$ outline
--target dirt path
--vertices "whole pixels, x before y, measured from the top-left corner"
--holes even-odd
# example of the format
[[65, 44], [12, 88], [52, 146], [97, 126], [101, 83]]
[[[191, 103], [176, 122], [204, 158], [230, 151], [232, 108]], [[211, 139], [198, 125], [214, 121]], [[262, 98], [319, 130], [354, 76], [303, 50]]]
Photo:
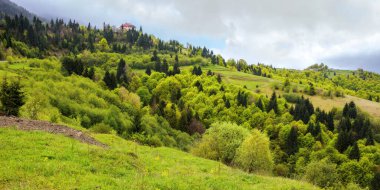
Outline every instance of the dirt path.
[[86, 134], [80, 131], [61, 125], [53, 124], [49, 122], [43, 121], [38, 121], [25, 119], [14, 117], [8, 117], [0, 116], [0, 127], [8, 127], [17, 126], [18, 129], [27, 131], [36, 130], [45, 131], [54, 134], [62, 134], [68, 137], [73, 138], [82, 142], [85, 143], [98, 146], [105, 148], [109, 147], [108, 146], [98, 141]]

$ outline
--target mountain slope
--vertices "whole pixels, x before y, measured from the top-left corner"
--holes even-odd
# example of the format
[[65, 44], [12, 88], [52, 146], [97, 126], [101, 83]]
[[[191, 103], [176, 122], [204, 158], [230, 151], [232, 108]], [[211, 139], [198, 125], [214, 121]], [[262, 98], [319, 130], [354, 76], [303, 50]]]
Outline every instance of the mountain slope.
[[61, 135], [55, 135], [37, 131], [28, 132], [20, 131], [11, 128], [3, 129], [0, 132], [0, 189], [21, 189], [25, 188], [32, 189], [318, 189], [307, 183], [281, 178], [276, 178], [253, 175], [222, 165], [217, 162], [195, 157], [190, 154], [168, 148], [152, 148], [140, 145], [120, 138], [114, 135], [94, 135], [97, 139], [110, 146], [109, 150], [95, 146], [84, 144]]
[[14, 3], [9, 0], [0, 0], [0, 17], [1, 19], [1, 15], [5, 14], [8, 15], [12, 16], [17, 15], [21, 15], [25, 16], [30, 19], [33, 19], [34, 15], [35, 17], [36, 15], [29, 12], [29, 11], [22, 7]]

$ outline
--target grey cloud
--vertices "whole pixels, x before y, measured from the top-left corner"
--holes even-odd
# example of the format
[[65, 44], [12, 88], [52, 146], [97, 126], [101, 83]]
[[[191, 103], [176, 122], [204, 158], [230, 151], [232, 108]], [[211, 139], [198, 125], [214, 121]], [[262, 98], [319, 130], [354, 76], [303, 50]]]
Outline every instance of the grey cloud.
[[[117, 25], [125, 21], [132, 21], [142, 25], [149, 30], [155, 31], [159, 34], [190, 37], [199, 36], [211, 38], [223, 39], [225, 47], [210, 47], [227, 57], [244, 58], [250, 63], [263, 62], [281, 67], [304, 68], [309, 65], [322, 60], [328, 60], [327, 64], [337, 64], [339, 59], [326, 59], [331, 57], [346, 56], [361, 53], [368, 55], [371, 50], [379, 48], [380, 36], [380, 2], [369, 0], [320, 0], [316, 1], [298, 0], [212, 0], [115, 0], [111, 1], [105, 0], [13, 0], [32, 11], [43, 15], [75, 18], [83, 22], [88, 21], [98, 24], [105, 22]], [[355, 60], [359, 62], [360, 55]], [[372, 67], [380, 68], [376, 64]]]

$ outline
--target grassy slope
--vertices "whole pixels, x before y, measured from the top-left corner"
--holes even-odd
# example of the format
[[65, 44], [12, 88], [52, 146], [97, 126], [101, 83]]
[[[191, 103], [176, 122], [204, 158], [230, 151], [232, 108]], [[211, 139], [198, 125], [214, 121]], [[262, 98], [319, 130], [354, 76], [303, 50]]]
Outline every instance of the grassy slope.
[[[269, 96], [273, 93], [272, 84], [282, 82], [276, 80], [240, 72], [235, 71], [224, 67], [218, 66], [208, 66], [203, 68], [203, 72], [207, 72], [209, 69], [216, 73], [220, 73], [222, 76], [224, 81], [230, 83], [243, 86], [246, 85], [248, 90], [256, 91], [258, 89], [263, 93], [267, 94]], [[315, 106], [328, 111], [332, 109], [333, 107], [340, 108], [344, 107], [344, 104], [348, 102], [353, 101], [364, 111], [368, 113], [375, 118], [380, 118], [380, 103], [375, 102], [356, 97], [351, 96], [347, 95], [343, 98], [336, 98], [332, 99], [324, 97], [318, 96], [313, 96], [303, 95], [306, 97], [310, 98], [312, 102]], [[191, 67], [183, 67], [183, 69], [191, 69]], [[347, 71], [340, 71], [336, 73], [343, 72], [349, 72]], [[283, 92], [279, 91], [280, 95]], [[258, 88], [255, 87], [258, 86]]]
[[132, 142], [124, 140], [114, 135], [94, 135], [98, 140], [110, 145], [110, 149], [105, 149], [81, 143], [77, 141], [63, 136], [50, 134], [43, 132], [28, 132], [16, 130], [11, 129], [0, 129], [0, 189], [94, 189], [98, 188], [105, 189], [317, 189], [307, 183], [281, 178], [267, 177], [247, 174], [239, 170], [233, 169], [213, 161], [195, 157], [190, 154], [168, 148], [154, 148], [138, 145]]

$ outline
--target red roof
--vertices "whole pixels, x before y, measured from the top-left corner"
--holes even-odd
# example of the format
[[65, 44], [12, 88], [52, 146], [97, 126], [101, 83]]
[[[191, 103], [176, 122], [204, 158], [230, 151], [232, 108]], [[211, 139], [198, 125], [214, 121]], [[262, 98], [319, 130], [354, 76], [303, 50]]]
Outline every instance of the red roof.
[[134, 25], [129, 23], [125, 23], [124, 25], [123, 23], [121, 27], [124, 28], [135, 28], [135, 26]]

